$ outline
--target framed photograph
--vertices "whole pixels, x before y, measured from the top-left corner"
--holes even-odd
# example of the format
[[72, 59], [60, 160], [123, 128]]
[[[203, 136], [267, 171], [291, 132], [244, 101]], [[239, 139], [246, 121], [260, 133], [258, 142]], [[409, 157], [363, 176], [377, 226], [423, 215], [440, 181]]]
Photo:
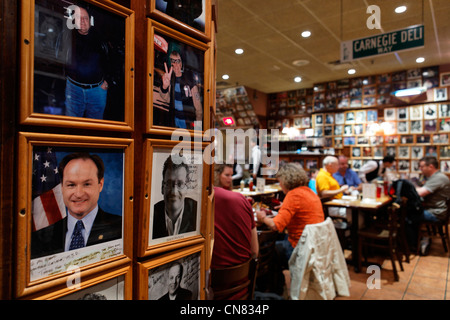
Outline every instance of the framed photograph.
[[201, 133], [209, 128], [207, 114], [208, 96], [209, 78], [204, 76], [209, 74], [210, 69], [209, 56], [210, 51], [208, 45], [185, 35], [166, 26], [152, 20], [148, 20], [148, 50], [147, 55], [149, 63], [147, 73], [148, 88], [152, 88], [147, 96], [147, 109], [149, 113], [147, 117], [148, 122], [147, 129], [149, 133], [170, 135], [174, 129], [183, 129]]
[[410, 107], [410, 120], [422, 120], [423, 118], [423, 109], [421, 105], [417, 105], [419, 106], [414, 106]]
[[412, 120], [410, 123], [410, 133], [421, 133], [423, 132], [422, 121], [423, 120]]
[[429, 144], [431, 140], [431, 135], [429, 134], [422, 134], [424, 135], [420, 135], [416, 136], [416, 144]]
[[444, 160], [446, 161], [440, 161], [440, 171], [446, 173], [450, 173], [450, 161], [448, 160]]
[[398, 163], [398, 171], [401, 172], [409, 172], [410, 170], [410, 161], [408, 160], [399, 160]]
[[400, 138], [400, 143], [403, 144], [413, 144], [414, 142], [414, 135], [401, 135]]
[[[411, 172], [420, 172], [420, 161], [418, 160], [411, 160]], [[410, 178], [411, 179], [412, 179], [411, 175]]]
[[367, 121], [370, 122], [374, 122], [378, 121], [378, 111], [376, 110], [367, 110]]
[[450, 158], [450, 147], [448, 146], [440, 146], [439, 149], [439, 155], [441, 159], [444, 158]]
[[405, 108], [398, 108], [397, 111], [397, 120], [401, 121], [404, 120], [408, 120], [408, 107], [403, 107]]
[[141, 300], [203, 300], [205, 297], [205, 254], [203, 245], [198, 245], [186, 249], [163, 255], [146, 262], [138, 263], [138, 298]]
[[387, 146], [386, 149], [386, 154], [387, 156], [391, 156], [396, 157], [397, 153], [396, 148], [395, 146]]
[[434, 97], [434, 101], [443, 101], [448, 100], [447, 92], [447, 88], [435, 88], [433, 89]]
[[198, 38], [203, 41], [207, 42], [211, 40], [211, 29], [210, 24], [212, 12], [211, 9], [211, 0], [191, 0], [177, 1], [159, 0], [153, 1], [147, 0], [148, 15], [154, 19], [162, 22], [184, 33], [187, 33], [194, 37]]
[[439, 131], [444, 132], [450, 132], [450, 118], [445, 118], [447, 119], [440, 119], [439, 122]]
[[408, 146], [399, 146], [398, 149], [398, 158], [401, 159], [409, 159], [410, 157], [410, 147]]
[[21, 49], [20, 62], [21, 66], [20, 107], [20, 123], [30, 125], [64, 127], [122, 131], [133, 131], [134, 122], [134, 12], [109, 0], [93, 1], [79, 1], [76, 5], [56, 0], [35, 0], [29, 1], [21, 0]]
[[356, 144], [355, 137], [353, 136], [351, 137], [345, 137], [343, 138], [343, 142], [344, 146], [352, 146]]
[[373, 147], [373, 156], [376, 158], [383, 158], [384, 154], [384, 150], [383, 147]]
[[437, 117], [437, 105], [435, 104], [427, 104], [425, 105], [424, 106], [424, 119], [436, 119]]
[[43, 300], [132, 300], [132, 268], [130, 263], [123, 265], [118, 265], [99, 274], [94, 274], [83, 277], [79, 283], [75, 282], [70, 285], [64, 284], [63, 286], [57, 287], [53, 287], [47, 292], [41, 293], [37, 296], [33, 296], [32, 299]]
[[398, 144], [399, 140], [399, 139], [398, 135], [388, 135], [390, 136], [385, 136], [385, 143], [389, 145], [392, 144]]
[[142, 224], [140, 231], [140, 255], [145, 256], [149, 254], [192, 244], [204, 241], [201, 232], [201, 223], [206, 207], [207, 188], [203, 187], [209, 185], [208, 166], [203, 161], [202, 144], [187, 142], [148, 139], [145, 144], [145, 172], [146, 180], [144, 186]]
[[352, 160], [352, 169], [355, 171], [359, 171], [360, 168], [361, 170], [362, 164], [362, 160], [354, 160], [356, 159]]
[[449, 138], [448, 134], [444, 133], [443, 134], [441, 133], [442, 134], [437, 134], [433, 135], [433, 143], [436, 144], [449, 144]]
[[316, 114], [315, 117], [315, 126], [322, 126], [324, 123], [323, 114]]
[[364, 125], [362, 124], [354, 124], [353, 127], [353, 133], [356, 135], [360, 135], [364, 134]]
[[366, 111], [362, 110], [360, 111], [356, 111], [356, 114], [355, 123], [365, 123], [366, 121]]
[[445, 118], [450, 117], [450, 104], [440, 104], [439, 107], [439, 118]]
[[437, 130], [437, 120], [433, 119], [434, 120], [424, 120], [424, 131], [427, 132], [436, 132]]
[[345, 123], [348, 124], [355, 123], [355, 112], [353, 111], [348, 111], [350, 112], [345, 112]]
[[390, 121], [397, 120], [396, 115], [396, 109], [394, 108], [388, 108], [384, 109], [384, 121]]
[[352, 157], [354, 158], [358, 158], [362, 156], [361, 147], [352, 147]]
[[398, 121], [397, 124], [397, 133], [402, 134], [409, 133], [409, 122], [407, 121]]
[[450, 86], [450, 72], [446, 72], [444, 73], [440, 73], [440, 81], [439, 86], [443, 87], [448, 86]]
[[17, 219], [18, 229], [16, 242], [17, 246], [17, 271], [18, 275], [17, 290], [18, 296], [26, 295], [34, 292], [50, 281], [56, 285], [63, 283], [67, 280], [68, 268], [78, 268], [82, 274], [105, 268], [109, 264], [132, 256], [132, 235], [124, 231], [132, 229], [133, 189], [133, 140], [129, 139], [24, 133], [19, 133], [19, 183], [17, 208], [20, 208]]
[[425, 151], [425, 156], [433, 156], [437, 158], [437, 146], [426, 146]]
[[335, 137], [334, 140], [334, 148], [337, 149], [342, 149], [343, 147], [343, 142], [342, 137]]
[[336, 125], [340, 124], [344, 124], [345, 120], [345, 114], [343, 113], [335, 113], [335, 123]]
[[344, 128], [344, 135], [348, 136], [353, 135], [353, 132], [352, 125], [345, 125]]

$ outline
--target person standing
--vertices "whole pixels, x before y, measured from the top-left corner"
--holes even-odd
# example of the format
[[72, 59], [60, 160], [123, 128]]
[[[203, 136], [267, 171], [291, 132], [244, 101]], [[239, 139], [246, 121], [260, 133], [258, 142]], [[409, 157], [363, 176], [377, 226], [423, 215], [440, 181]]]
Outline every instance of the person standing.
[[363, 183], [369, 183], [376, 180], [379, 177], [383, 177], [387, 177], [386, 168], [392, 168], [396, 159], [392, 156], [388, 155], [383, 158], [382, 161], [369, 160], [365, 165], [362, 166], [359, 172], [359, 177]]
[[[91, 15], [87, 7], [83, 7], [79, 5], [75, 7], [74, 19], [75, 25], [72, 30], [65, 30], [57, 41], [57, 46], [56, 53], [64, 56], [65, 62], [65, 67], [66, 83], [65, 96], [66, 116], [94, 118], [95, 119], [103, 119], [107, 100], [108, 80], [110, 69], [108, 57], [109, 48], [100, 33], [91, 26]], [[58, 50], [61, 45], [63, 50]]]

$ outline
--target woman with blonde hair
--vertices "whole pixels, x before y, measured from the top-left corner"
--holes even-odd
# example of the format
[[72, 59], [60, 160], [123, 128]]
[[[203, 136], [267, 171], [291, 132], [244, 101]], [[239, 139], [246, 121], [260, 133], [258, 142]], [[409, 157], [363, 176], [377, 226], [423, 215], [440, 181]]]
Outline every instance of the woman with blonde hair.
[[270, 229], [282, 232], [287, 228], [287, 239], [277, 242], [277, 250], [280, 256], [282, 267], [287, 269], [289, 259], [306, 225], [319, 223], [324, 221], [324, 215], [321, 202], [319, 198], [308, 186], [309, 179], [307, 174], [299, 164], [295, 163], [288, 163], [280, 168], [276, 176], [280, 184], [281, 189], [286, 195], [277, 215], [273, 218], [267, 217], [264, 211], [257, 211], [257, 218], [259, 223], [267, 225]]

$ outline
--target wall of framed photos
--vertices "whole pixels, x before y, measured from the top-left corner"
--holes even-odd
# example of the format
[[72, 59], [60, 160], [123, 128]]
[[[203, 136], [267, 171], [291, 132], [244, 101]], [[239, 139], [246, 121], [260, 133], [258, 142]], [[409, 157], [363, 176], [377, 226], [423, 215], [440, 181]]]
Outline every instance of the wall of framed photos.
[[[212, 127], [215, 104], [215, 29], [216, 6], [214, 0], [191, 1], [189, 7], [174, 7], [161, 0], [147, 0], [145, 6], [139, 0], [82, 0], [73, 5], [57, 0], [24, 0], [8, 4], [2, 0], [2, 17], [9, 21], [8, 29], [16, 30], [7, 35], [2, 32], [2, 58], [11, 55], [12, 68], [2, 67], [2, 118], [1, 230], [0, 299], [104, 299], [111, 300], [146, 299], [155, 300], [168, 298], [170, 271], [181, 274], [180, 285], [185, 298], [205, 299], [213, 233], [214, 195], [211, 180], [211, 166], [204, 164], [202, 154], [208, 143], [194, 143], [194, 138], [203, 138], [203, 132]], [[184, 208], [179, 222], [168, 225], [163, 212], [177, 209], [167, 199], [174, 190], [178, 190], [176, 203]], [[83, 221], [84, 246], [73, 248], [68, 233], [75, 229], [78, 217]], [[78, 168], [91, 172], [80, 181], [70, 174]], [[89, 105], [78, 97], [89, 96]], [[182, 164], [173, 163], [172, 152]]]
[[[437, 157], [441, 171], [450, 174], [450, 102], [448, 90], [448, 76], [450, 67], [446, 65], [408, 70], [404, 70], [380, 75], [340, 80], [317, 84], [313, 88], [270, 94], [267, 113], [272, 117], [268, 122], [268, 129], [296, 128], [298, 131], [292, 140], [301, 142], [314, 141], [311, 145], [320, 146], [325, 150], [334, 149], [334, 154], [344, 154], [350, 158], [351, 167], [356, 171], [369, 159], [381, 159], [386, 155], [394, 155], [397, 160], [397, 171], [404, 176], [414, 176], [419, 174], [418, 160], [425, 155], [433, 155]], [[402, 100], [390, 94], [395, 90], [424, 86], [428, 89], [423, 94]], [[308, 128], [313, 133], [306, 135]], [[298, 156], [294, 154], [290, 157]]]

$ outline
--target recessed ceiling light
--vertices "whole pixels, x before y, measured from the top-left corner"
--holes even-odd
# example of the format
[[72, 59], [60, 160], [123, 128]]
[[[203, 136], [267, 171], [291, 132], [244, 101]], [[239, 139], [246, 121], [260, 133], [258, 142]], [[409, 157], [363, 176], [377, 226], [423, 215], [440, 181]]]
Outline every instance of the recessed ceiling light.
[[298, 76], [294, 78], [294, 80], [297, 84], [298, 83], [302, 81], [302, 78], [299, 76]]
[[349, 69], [348, 71], [348, 75], [349, 73], [351, 75], [356, 73], [356, 70], [354, 69]]
[[235, 53], [238, 54], [243, 54], [244, 50], [240, 48], [239, 48], [235, 50]]
[[407, 9], [407, 7], [405, 6], [400, 6], [396, 8], [395, 11], [397, 13], [402, 13], [406, 11]]
[[296, 60], [292, 62], [293, 65], [299, 67], [304, 66], [310, 63], [308, 62], [310, 61], [303, 59], [298, 59], [300, 60]]
[[224, 80], [228, 80], [229, 79], [229, 75], [225, 74], [222, 76], [223, 81]]
[[423, 63], [425, 60], [425, 58], [421, 57], [420, 57], [416, 59], [416, 62], [419, 63]]
[[302, 37], [307, 38], [311, 36], [311, 32], [309, 31], [303, 31], [301, 34]]

